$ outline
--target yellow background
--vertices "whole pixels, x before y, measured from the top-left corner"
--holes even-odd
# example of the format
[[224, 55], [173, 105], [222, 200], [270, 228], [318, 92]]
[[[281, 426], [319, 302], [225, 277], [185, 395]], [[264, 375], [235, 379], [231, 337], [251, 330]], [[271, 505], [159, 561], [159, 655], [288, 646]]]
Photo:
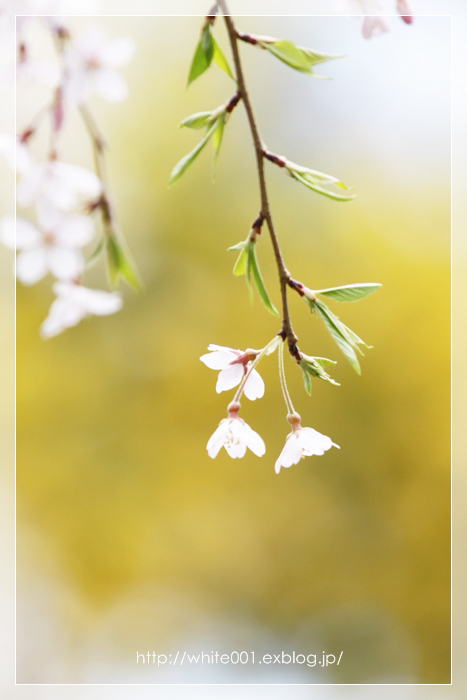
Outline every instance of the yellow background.
[[[243, 280], [230, 275], [235, 257], [225, 249], [245, 237], [259, 206], [253, 156], [242, 106], [238, 105], [226, 130], [215, 186], [210, 181], [210, 158], [205, 152], [180, 182], [167, 191], [166, 181], [173, 164], [196, 143], [197, 133], [175, 128], [184, 115], [220, 104], [234, 92], [230, 81], [214, 67], [185, 92], [186, 77], [200, 18], [137, 19], [99, 20], [110, 35], [132, 34], [138, 41], [137, 56], [125, 72], [132, 95], [122, 106], [92, 105], [109, 142], [109, 170], [121, 225], [146, 283], [142, 297], [125, 290], [125, 309], [113, 317], [89, 320], [50, 342], [40, 341], [37, 330], [53, 297], [49, 279], [34, 289], [18, 288], [18, 556], [19, 572], [18, 681], [33, 682], [175, 682], [180, 676], [134, 667], [135, 650], [235, 649], [344, 652], [345, 664], [327, 671], [290, 668], [261, 673], [259, 669], [223, 668], [221, 679], [206, 667], [182, 677], [188, 682], [450, 682], [449, 509], [449, 85], [449, 20], [421, 18], [411, 30], [395, 23], [393, 33], [372, 44], [362, 41], [357, 25], [346, 19], [242, 19], [243, 29], [279, 36], [349, 57], [316, 69], [334, 81], [317, 81], [296, 73], [250, 46], [241, 47], [252, 98], [267, 146], [297, 162], [331, 173], [356, 186], [359, 201], [345, 205], [322, 199], [268, 166], [272, 207], [287, 263], [294, 277], [315, 288], [378, 280], [384, 287], [367, 301], [331, 307], [374, 349], [367, 351], [358, 378], [298, 297], [290, 296], [294, 325], [303, 351], [339, 360], [333, 373], [341, 388], [315, 382], [311, 399], [304, 393], [300, 372], [288, 361], [289, 386], [304, 423], [330, 436], [342, 447], [274, 475], [273, 466], [288, 430], [273, 356], [259, 367], [267, 385], [264, 400], [243, 404], [242, 415], [267, 443], [266, 456], [232, 461], [223, 453], [211, 462], [204, 445], [224, 414], [229, 395], [214, 393], [216, 375], [197, 360], [210, 342], [241, 348], [263, 346], [279, 328], [257, 300], [251, 309]], [[79, 120], [70, 115], [62, 159], [92, 164]], [[265, 230], [258, 251], [269, 293], [279, 305], [274, 264]], [[44, 623], [51, 641], [43, 662], [31, 665], [28, 650], [36, 646]], [[20, 97], [19, 122], [31, 115], [28, 99]], [[89, 285], [104, 285], [105, 274], [93, 269]], [[428, 52], [433, 33], [439, 37], [436, 62]], [[39, 623], [37, 609], [55, 613]]]

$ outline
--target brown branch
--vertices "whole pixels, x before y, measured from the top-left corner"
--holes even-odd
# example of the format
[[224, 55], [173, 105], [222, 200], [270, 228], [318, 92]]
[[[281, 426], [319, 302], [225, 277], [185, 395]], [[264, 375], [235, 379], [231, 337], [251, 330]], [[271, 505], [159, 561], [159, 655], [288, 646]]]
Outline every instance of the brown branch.
[[219, 0], [218, 4], [223, 12], [233, 56], [238, 87], [238, 92], [244, 104], [253, 140], [256, 156], [261, 202], [260, 216], [266, 221], [270, 235], [279, 276], [282, 304], [282, 323], [281, 336], [287, 340], [290, 353], [299, 362], [300, 354], [296, 344], [297, 338], [293, 330], [288, 306], [287, 287], [291, 278], [285, 264], [274, 225], [269, 203], [264, 170], [264, 158], [267, 151], [264, 146], [261, 138], [248, 93], [244, 77], [237, 41], [239, 37], [238, 32], [229, 13], [225, 0]]

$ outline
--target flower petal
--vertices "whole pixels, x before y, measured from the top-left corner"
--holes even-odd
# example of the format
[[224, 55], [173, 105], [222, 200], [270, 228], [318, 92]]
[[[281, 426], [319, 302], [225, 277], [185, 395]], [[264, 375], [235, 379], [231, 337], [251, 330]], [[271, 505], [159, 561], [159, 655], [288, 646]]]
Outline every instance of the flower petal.
[[318, 455], [321, 456], [326, 451], [330, 449], [333, 445], [332, 440], [328, 437], [311, 428], [306, 427], [299, 430], [298, 433], [298, 439], [303, 449], [304, 456]]
[[98, 315], [105, 315], [112, 314], [118, 311], [122, 308], [123, 304], [122, 298], [116, 293], [112, 293], [99, 290], [89, 289], [81, 286], [77, 286], [77, 297], [82, 304], [87, 313]]
[[281, 466], [288, 468], [299, 462], [302, 456], [302, 449], [297, 437], [297, 433], [290, 433], [286, 439], [286, 442], [275, 464], [275, 469], [276, 473], [279, 473]]
[[82, 272], [84, 268], [84, 259], [81, 251], [73, 249], [69, 249], [56, 246], [50, 246], [46, 252], [48, 269], [58, 280], [72, 280], [77, 278]]
[[244, 370], [242, 364], [236, 364], [224, 369], [219, 373], [216, 385], [216, 392], [220, 393], [224, 391], [232, 389], [240, 383], [242, 379]]
[[232, 354], [227, 354], [229, 353], [218, 351], [208, 353], [200, 357], [200, 360], [209, 368], [215, 370], [221, 370], [225, 369], [230, 366], [230, 364], [234, 358]]
[[41, 247], [23, 251], [18, 254], [16, 261], [16, 274], [18, 279], [25, 285], [31, 285], [36, 283], [44, 277], [47, 273], [46, 254], [45, 248]]
[[42, 237], [39, 231], [32, 223], [25, 219], [17, 217], [15, 223], [15, 217], [11, 216], [6, 216], [2, 218], [0, 225], [0, 239], [4, 245], [12, 249], [27, 249], [39, 246], [42, 241]]
[[255, 400], [263, 397], [265, 389], [264, 381], [258, 372], [254, 368], [250, 374], [245, 384], [244, 389], [244, 393], [247, 398], [251, 400]]
[[128, 95], [128, 89], [126, 83], [119, 73], [110, 68], [102, 68], [96, 71], [93, 77], [94, 88], [96, 93], [101, 97], [110, 102], [119, 102], [125, 99]]
[[80, 247], [84, 246], [92, 240], [95, 233], [93, 221], [89, 216], [69, 215], [60, 218], [54, 227], [53, 231], [55, 240], [60, 246], [67, 247]]
[[52, 304], [47, 317], [41, 326], [40, 331], [42, 337], [52, 337], [59, 334], [68, 328], [77, 325], [83, 319], [86, 314], [85, 310], [78, 304], [73, 303], [69, 298], [58, 297]]
[[248, 429], [244, 437], [247, 447], [255, 454], [259, 457], [261, 457], [265, 454], [266, 448], [265, 444], [263, 440], [258, 433], [253, 430], [250, 426], [246, 426]]
[[135, 51], [135, 44], [132, 38], [128, 37], [122, 37], [106, 42], [102, 50], [102, 59], [105, 64], [115, 67], [119, 67], [128, 63], [131, 59]]
[[219, 452], [224, 443], [224, 439], [226, 432], [228, 429], [227, 422], [227, 418], [221, 421], [218, 427], [210, 438], [207, 444], [207, 450], [208, 454], [211, 458], [215, 458]]

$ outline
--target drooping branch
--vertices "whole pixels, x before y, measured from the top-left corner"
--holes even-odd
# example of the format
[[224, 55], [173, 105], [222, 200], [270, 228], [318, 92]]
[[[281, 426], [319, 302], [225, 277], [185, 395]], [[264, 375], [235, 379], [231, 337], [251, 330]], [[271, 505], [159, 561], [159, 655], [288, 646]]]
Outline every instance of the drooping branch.
[[287, 341], [290, 353], [296, 360], [300, 362], [300, 354], [296, 344], [297, 338], [293, 330], [288, 306], [287, 289], [291, 277], [284, 260], [275, 228], [270, 207], [267, 190], [264, 167], [264, 158], [268, 152], [262, 141], [247, 89], [238, 47], [239, 34], [229, 13], [225, 0], [219, 0], [218, 4], [223, 13], [230, 41], [239, 93], [244, 104], [253, 140], [256, 158], [261, 201], [260, 214], [267, 224], [274, 252], [279, 278], [282, 303], [282, 321], [281, 336]]

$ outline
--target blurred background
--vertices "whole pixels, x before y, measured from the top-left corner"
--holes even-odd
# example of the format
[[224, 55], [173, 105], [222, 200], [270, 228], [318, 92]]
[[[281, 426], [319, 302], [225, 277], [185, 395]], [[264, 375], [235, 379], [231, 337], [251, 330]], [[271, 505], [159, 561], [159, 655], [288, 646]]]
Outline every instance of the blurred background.
[[[241, 348], [263, 346], [278, 327], [256, 299], [251, 310], [243, 280], [230, 275], [235, 256], [225, 248], [244, 239], [259, 206], [251, 142], [241, 106], [234, 113], [225, 134], [215, 186], [210, 182], [210, 158], [205, 152], [179, 183], [167, 190], [167, 176], [176, 161], [196, 144], [197, 134], [176, 129], [183, 116], [223, 103], [234, 92], [228, 78], [214, 67], [186, 91], [186, 75], [200, 27], [200, 17], [100, 18], [74, 21], [75, 30], [96, 23], [110, 36], [133, 35], [139, 48], [126, 73], [131, 99], [116, 108], [96, 101], [93, 109], [110, 145], [109, 170], [120, 221], [146, 285], [142, 297], [125, 290], [125, 309], [113, 317], [90, 320], [46, 343], [39, 339], [38, 328], [53, 298], [48, 279], [40, 287], [17, 289], [17, 681], [21, 683], [450, 683], [450, 18], [420, 17], [410, 29], [394, 17], [391, 33], [370, 43], [361, 39], [358, 20], [335, 17], [246, 18], [238, 22], [243, 30], [276, 36], [347, 57], [317, 68], [333, 81], [318, 81], [297, 73], [252, 47], [241, 47], [247, 81], [265, 142], [274, 151], [355, 185], [360, 198], [350, 205], [331, 202], [303, 189], [272, 166], [267, 171], [273, 211], [287, 263], [293, 275], [315, 288], [361, 281], [381, 281], [383, 289], [360, 304], [332, 307], [371, 346], [362, 362], [362, 378], [355, 375], [299, 298], [290, 298], [295, 328], [304, 352], [338, 359], [334, 374], [342, 387], [314, 384], [311, 400], [303, 390], [300, 372], [289, 362], [286, 368], [293, 399], [306, 424], [330, 435], [342, 448], [275, 474], [272, 466], [288, 432], [274, 358], [267, 358], [260, 368], [267, 385], [264, 400], [243, 405], [244, 419], [265, 438], [268, 453], [260, 460], [250, 454], [235, 463], [223, 452], [212, 462], [204, 451], [207, 440], [224, 414], [228, 396], [215, 394], [215, 374], [198, 361], [209, 342]], [[252, 650], [256, 653], [344, 651], [341, 666], [331, 668], [202, 666], [176, 668], [135, 665], [136, 651], [177, 652]], [[92, 166], [85, 134], [71, 114], [62, 146], [65, 160]], [[277, 306], [276, 272], [266, 235], [258, 251], [268, 288]], [[26, 124], [37, 108], [27, 93], [18, 93], [18, 126]], [[93, 268], [88, 285], [105, 285], [105, 275]], [[323, 697], [342, 697], [343, 690], [319, 688]], [[227, 52], [226, 36], [220, 23], [215, 32]]]

